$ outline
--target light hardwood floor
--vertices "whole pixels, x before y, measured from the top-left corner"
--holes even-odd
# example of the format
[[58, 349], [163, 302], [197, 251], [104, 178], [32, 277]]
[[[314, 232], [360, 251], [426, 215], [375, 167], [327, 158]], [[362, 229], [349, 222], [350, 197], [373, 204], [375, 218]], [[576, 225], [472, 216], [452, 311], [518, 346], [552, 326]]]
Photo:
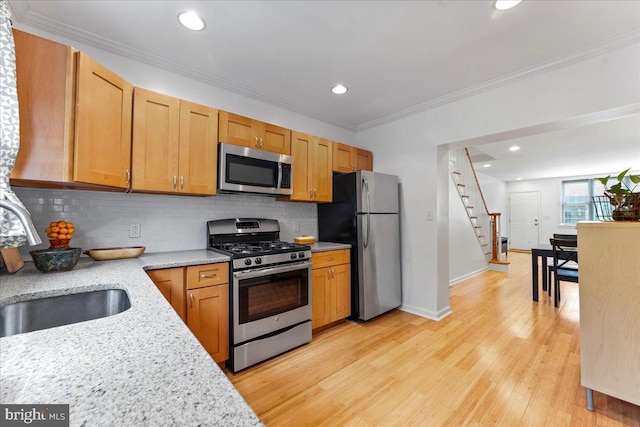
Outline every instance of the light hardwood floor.
[[510, 273], [486, 272], [451, 287], [452, 314], [439, 323], [397, 310], [362, 324], [347, 322], [315, 335], [310, 344], [235, 374], [226, 373], [266, 426], [322, 425], [327, 426], [438, 426], [443, 425], [504, 426], [640, 426], [640, 407], [595, 392], [595, 412], [590, 412], [584, 406], [584, 390], [580, 385], [580, 352], [578, 289], [576, 284], [562, 283], [562, 299], [560, 308], [553, 308], [553, 300], [543, 293], [538, 304], [531, 299], [530, 254], [509, 253]]

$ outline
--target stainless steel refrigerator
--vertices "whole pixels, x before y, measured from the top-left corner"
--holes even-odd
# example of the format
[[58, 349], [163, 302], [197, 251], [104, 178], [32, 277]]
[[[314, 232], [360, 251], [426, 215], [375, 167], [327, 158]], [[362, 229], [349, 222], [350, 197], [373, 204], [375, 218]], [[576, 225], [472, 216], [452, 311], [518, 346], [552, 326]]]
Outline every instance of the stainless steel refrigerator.
[[333, 204], [318, 204], [319, 240], [324, 241], [347, 243], [351, 244], [351, 318], [360, 321], [368, 320], [401, 305], [400, 227], [399, 218], [398, 177], [367, 171], [358, 171], [353, 173], [333, 175]]

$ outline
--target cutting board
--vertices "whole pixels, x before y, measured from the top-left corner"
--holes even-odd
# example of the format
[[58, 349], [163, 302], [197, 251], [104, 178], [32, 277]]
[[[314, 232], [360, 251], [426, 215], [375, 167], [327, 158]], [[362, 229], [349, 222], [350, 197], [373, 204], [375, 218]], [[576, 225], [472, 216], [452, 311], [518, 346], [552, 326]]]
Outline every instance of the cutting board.
[[4, 264], [7, 269], [8, 273], [14, 273], [20, 270], [24, 265], [23, 261], [18, 248], [0, 248], [0, 254], [2, 257]]

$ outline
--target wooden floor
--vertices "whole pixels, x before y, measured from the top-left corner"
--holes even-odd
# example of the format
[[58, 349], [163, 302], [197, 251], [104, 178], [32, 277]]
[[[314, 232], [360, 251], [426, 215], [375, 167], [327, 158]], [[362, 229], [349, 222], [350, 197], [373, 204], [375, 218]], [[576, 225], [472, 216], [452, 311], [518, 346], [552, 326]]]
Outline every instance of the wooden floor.
[[396, 310], [364, 324], [347, 322], [315, 335], [310, 344], [235, 374], [226, 373], [266, 426], [438, 426], [443, 425], [504, 426], [640, 426], [640, 407], [595, 392], [595, 412], [590, 412], [584, 406], [584, 389], [580, 386], [579, 319], [577, 284], [562, 283], [562, 299], [560, 308], [554, 308], [552, 299], [543, 294], [539, 304], [531, 300], [530, 254], [509, 253], [510, 273], [487, 272], [453, 286], [451, 290], [451, 315], [439, 323]]

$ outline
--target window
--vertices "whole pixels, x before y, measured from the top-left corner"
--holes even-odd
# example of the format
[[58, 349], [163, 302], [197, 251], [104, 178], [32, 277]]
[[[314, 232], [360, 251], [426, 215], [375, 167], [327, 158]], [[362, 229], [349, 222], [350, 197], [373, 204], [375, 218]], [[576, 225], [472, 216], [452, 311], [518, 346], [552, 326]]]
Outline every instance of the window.
[[[583, 220], [596, 220], [596, 214], [592, 202], [591, 196], [600, 196], [604, 194], [605, 187], [598, 179], [586, 179], [566, 181], [562, 181], [562, 224], [573, 224]], [[630, 181], [626, 184], [631, 184]]]

